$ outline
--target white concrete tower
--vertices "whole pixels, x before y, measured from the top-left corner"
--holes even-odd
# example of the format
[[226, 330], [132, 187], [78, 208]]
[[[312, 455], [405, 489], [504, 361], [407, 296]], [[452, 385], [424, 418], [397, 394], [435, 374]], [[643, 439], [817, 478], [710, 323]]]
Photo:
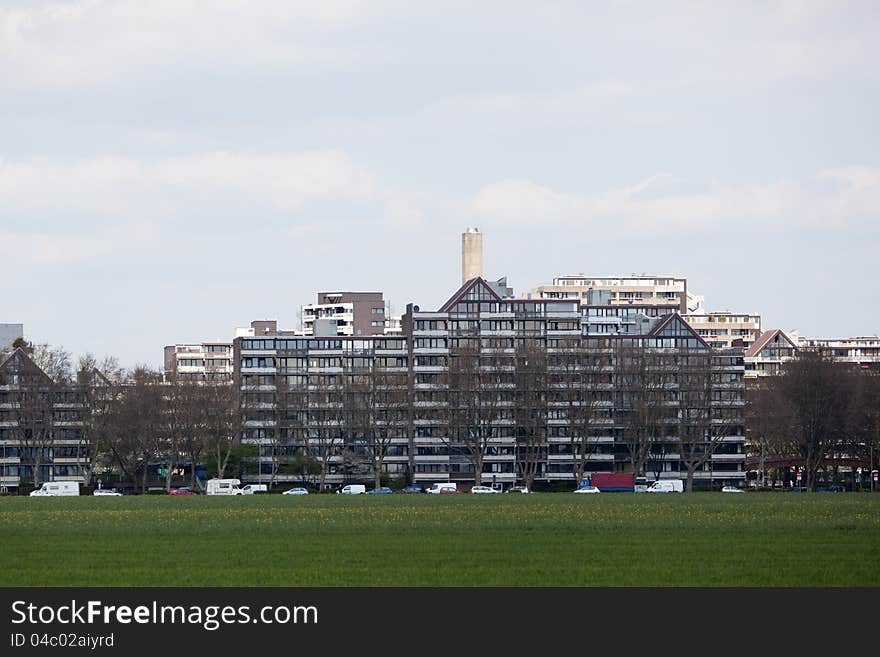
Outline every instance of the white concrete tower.
[[482, 235], [478, 228], [468, 228], [462, 235], [462, 284], [473, 278], [483, 276], [483, 260]]

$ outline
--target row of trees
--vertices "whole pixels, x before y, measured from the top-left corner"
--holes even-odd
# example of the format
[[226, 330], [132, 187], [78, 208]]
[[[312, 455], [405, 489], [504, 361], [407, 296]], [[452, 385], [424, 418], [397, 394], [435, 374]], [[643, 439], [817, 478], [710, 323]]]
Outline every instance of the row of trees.
[[88, 353], [74, 363], [69, 353], [61, 349], [19, 341], [15, 346], [21, 348], [28, 358], [16, 354], [7, 374], [14, 389], [8, 401], [14, 409], [18, 427], [16, 433], [20, 463], [30, 469], [33, 486], [40, 486], [43, 469], [52, 451], [72, 456], [86, 482], [90, 482], [98, 470], [114, 468], [127, 480], [146, 488], [150, 464], [161, 460], [167, 468], [165, 486], [170, 487], [172, 474], [183, 461], [190, 463], [190, 480], [195, 482], [195, 464], [211, 455], [221, 476], [231, 456], [238, 423], [237, 398], [231, 385], [203, 385], [197, 382], [173, 379], [164, 382], [160, 372], [143, 367], [125, 371], [113, 357], [100, 360]]
[[601, 444], [599, 433], [614, 430], [613, 437], [625, 446], [631, 471], [641, 474], [649, 462], [661, 469], [666, 453], [677, 454], [686, 471], [688, 490], [692, 489], [695, 473], [708, 461], [723, 438], [742, 425], [742, 379], [726, 382], [713, 366], [712, 353], [706, 349], [670, 353], [633, 342], [620, 342], [614, 352], [594, 348], [578, 340], [549, 352], [539, 343], [520, 339], [512, 353], [493, 353], [468, 345], [455, 350], [449, 357], [445, 374], [433, 377], [437, 388], [433, 417], [446, 426], [443, 438], [450, 449], [462, 449], [474, 472], [476, 484], [481, 483], [484, 461], [506, 422], [513, 420], [517, 476], [530, 486], [548, 455], [550, 419], [563, 420], [573, 480], [580, 481]]
[[[322, 489], [334, 466], [370, 473], [379, 486], [388, 454], [407, 442], [412, 420], [424, 418], [439, 420], [441, 440], [470, 464], [479, 485], [488, 453], [513, 432], [518, 478], [531, 485], [548, 453], [550, 426], [562, 426], [574, 480], [580, 480], [610, 430], [617, 445], [623, 445], [632, 473], [661, 467], [667, 452], [677, 455], [691, 490], [695, 474], [707, 463], [723, 440], [742, 424], [742, 382], [712, 364], [716, 354], [707, 350], [667, 351], [621, 341], [614, 349], [591, 349], [579, 342], [548, 352], [540, 343], [520, 340], [514, 350], [486, 350], [467, 343], [453, 351], [430, 385], [414, 385], [407, 370], [381, 367], [368, 358], [337, 376], [315, 381], [307, 376], [277, 373], [272, 384], [238, 393], [230, 383], [215, 384], [164, 377], [145, 367], [124, 371], [115, 360], [84, 356], [75, 365], [66, 351], [23, 344], [31, 359], [16, 366], [19, 451], [22, 464], [30, 467], [36, 486], [54, 439], [78, 421], [78, 455], [89, 480], [97, 468], [115, 468], [126, 479], [146, 488], [150, 463], [162, 462], [166, 466], [165, 485], [170, 486], [173, 472], [187, 463], [192, 484], [197, 463], [212, 460], [220, 477], [227, 471], [237, 438], [243, 434], [260, 444], [271, 468], [270, 484], [283, 468], [316, 476]], [[814, 489], [820, 472], [842, 462], [880, 463], [880, 376], [806, 352], [784, 366], [780, 375], [761, 379], [749, 391], [747, 420], [753, 450], [760, 449], [769, 456], [792, 457], [803, 463], [807, 488]], [[249, 422], [263, 427], [259, 435], [247, 435]]]
[[852, 364], [836, 362], [816, 352], [807, 351], [783, 365], [779, 374], [761, 379], [749, 391], [748, 425], [752, 450], [778, 462], [797, 462], [803, 466], [803, 486], [815, 491], [820, 473], [843, 465], [872, 469], [877, 466], [880, 447], [880, 376], [874, 371], [855, 368]]

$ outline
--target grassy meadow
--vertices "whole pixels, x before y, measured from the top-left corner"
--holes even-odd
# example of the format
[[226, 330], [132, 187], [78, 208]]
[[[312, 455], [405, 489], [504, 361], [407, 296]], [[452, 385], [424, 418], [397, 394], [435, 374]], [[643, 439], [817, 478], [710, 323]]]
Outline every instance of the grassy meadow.
[[561, 493], [522, 495], [253, 496], [245, 497], [167, 497], [161, 496], [52, 498], [0, 497], [0, 538], [7, 566], [0, 573], [1, 586], [722, 586], [880, 586], [880, 494], [803, 494], [579, 495]]

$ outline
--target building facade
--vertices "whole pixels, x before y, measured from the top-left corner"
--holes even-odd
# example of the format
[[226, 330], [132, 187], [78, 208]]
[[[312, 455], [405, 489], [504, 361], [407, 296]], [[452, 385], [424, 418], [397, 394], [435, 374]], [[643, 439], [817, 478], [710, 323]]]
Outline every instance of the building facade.
[[183, 344], [166, 346], [164, 350], [164, 372], [166, 380], [175, 377], [181, 379], [208, 381], [231, 381], [234, 370], [232, 357], [233, 353], [232, 342], [206, 342], [198, 344]]
[[425, 311], [411, 304], [402, 318], [402, 336], [324, 337], [257, 336], [236, 338], [234, 345], [235, 381], [241, 397], [241, 441], [261, 446], [262, 475], [271, 474], [278, 481], [299, 476], [278, 466], [306, 452], [328, 485], [374, 477], [376, 471], [417, 482], [456, 481], [508, 487], [517, 482], [575, 481], [586, 472], [638, 472], [650, 478], [679, 478], [691, 466], [696, 482], [732, 483], [744, 480], [743, 375], [742, 351], [713, 350], [676, 312], [641, 314], [613, 335], [591, 330], [590, 314], [581, 308], [580, 300], [503, 298], [493, 285], [478, 277], [467, 282], [437, 311]]
[[671, 312], [687, 313], [689, 309], [688, 300], [687, 279], [673, 276], [635, 275], [626, 277], [590, 276], [578, 275], [554, 277], [552, 285], [538, 286], [532, 296], [541, 299], [552, 299], [577, 300], [583, 304], [586, 300], [590, 290], [610, 292], [610, 305], [640, 305], [665, 307]]
[[718, 349], [728, 349], [735, 348], [748, 349], [761, 334], [761, 316], [756, 314], [747, 314], [725, 311], [723, 312], [706, 312], [697, 314], [691, 313], [683, 315], [684, 320], [711, 346]]
[[48, 481], [75, 481], [85, 483], [90, 460], [89, 448], [83, 439], [83, 407], [79, 390], [72, 384], [53, 382], [20, 347], [0, 358], [0, 489], [11, 490]]
[[385, 325], [385, 304], [382, 292], [318, 292], [316, 304], [302, 305], [303, 334], [311, 335], [367, 336], [384, 334]]

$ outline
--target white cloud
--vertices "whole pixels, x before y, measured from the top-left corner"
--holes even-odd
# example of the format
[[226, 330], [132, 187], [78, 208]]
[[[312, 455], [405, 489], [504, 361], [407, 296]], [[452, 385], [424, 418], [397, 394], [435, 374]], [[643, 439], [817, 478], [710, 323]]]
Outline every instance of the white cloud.
[[114, 256], [124, 256], [153, 247], [158, 243], [159, 233], [156, 226], [145, 223], [132, 223], [113, 227], [108, 230], [86, 234], [17, 233], [0, 230], [0, 260], [5, 266], [24, 265], [62, 266], [91, 261], [98, 261]]
[[0, 209], [5, 212], [54, 210], [77, 211], [115, 215], [171, 214], [184, 207], [209, 207], [229, 200], [290, 211], [298, 210], [305, 202], [338, 199], [371, 200], [377, 197], [377, 187], [372, 174], [355, 165], [345, 153], [333, 151], [315, 151], [289, 154], [265, 155], [219, 152], [146, 160], [116, 157], [104, 157], [67, 162], [57, 162], [44, 159], [10, 162], [0, 161]]
[[147, 69], [160, 69], [170, 63], [178, 65], [197, 62], [219, 66], [282, 64], [286, 65], [319, 64], [340, 65], [356, 60], [355, 53], [346, 47], [327, 47], [320, 39], [308, 38], [318, 31], [336, 29], [363, 14], [367, 4], [361, 0], [302, 0], [295, 2], [280, 0], [229, 0], [222, 2], [203, 0], [81, 0], [77, 2], [46, 2], [22, 8], [0, 8], [0, 72], [6, 83], [70, 85], [114, 80]]
[[613, 232], [628, 229], [659, 233], [672, 229], [706, 229], [737, 226], [754, 228], [759, 227], [772, 231], [822, 227], [846, 227], [875, 225], [880, 215], [880, 168], [851, 167], [823, 171], [807, 181], [746, 185], [734, 185], [712, 182], [699, 191], [681, 192], [665, 188], [664, 183], [674, 181], [668, 174], [661, 174], [636, 185], [595, 194], [580, 194], [558, 191], [529, 180], [519, 179], [504, 180], [484, 187], [469, 201], [470, 214], [481, 221], [504, 225], [572, 225], [587, 226], [592, 230]]

